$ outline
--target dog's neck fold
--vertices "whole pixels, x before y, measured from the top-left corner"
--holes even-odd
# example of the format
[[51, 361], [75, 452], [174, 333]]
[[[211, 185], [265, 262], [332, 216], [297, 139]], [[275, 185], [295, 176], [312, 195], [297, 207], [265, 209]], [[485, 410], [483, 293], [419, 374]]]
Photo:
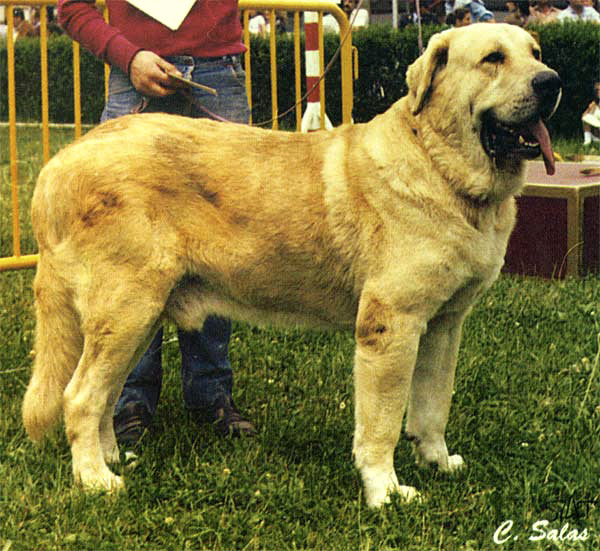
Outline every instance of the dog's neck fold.
[[413, 118], [411, 122], [431, 160], [432, 165], [460, 200], [467, 203], [469, 207], [481, 209], [499, 204], [518, 193], [522, 185], [524, 173], [524, 164], [521, 160], [513, 165], [499, 166], [485, 154], [477, 140], [472, 135], [462, 136], [458, 129], [449, 133], [447, 128], [440, 129], [435, 121], [431, 121], [426, 110]]

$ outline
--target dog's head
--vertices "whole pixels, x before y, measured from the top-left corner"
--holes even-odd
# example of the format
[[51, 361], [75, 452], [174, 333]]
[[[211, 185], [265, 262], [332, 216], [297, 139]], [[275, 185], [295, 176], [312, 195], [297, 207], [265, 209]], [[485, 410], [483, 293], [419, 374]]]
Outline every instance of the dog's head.
[[531, 35], [518, 27], [504, 24], [478, 24], [443, 32], [432, 37], [424, 54], [410, 66], [407, 75], [410, 105], [413, 114], [426, 113], [428, 124], [451, 145], [469, 150], [472, 164], [477, 165], [486, 160], [496, 170], [518, 172], [524, 160], [543, 155], [548, 173], [554, 173], [554, 160], [549, 136], [543, 121], [554, 113], [561, 97], [561, 82], [557, 73], [542, 63], [540, 47]]

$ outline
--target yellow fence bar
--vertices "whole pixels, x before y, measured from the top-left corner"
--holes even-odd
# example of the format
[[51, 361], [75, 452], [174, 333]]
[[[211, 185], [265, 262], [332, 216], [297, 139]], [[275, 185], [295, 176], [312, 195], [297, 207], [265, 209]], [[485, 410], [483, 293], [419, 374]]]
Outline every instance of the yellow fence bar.
[[49, 117], [48, 77], [48, 60], [47, 37], [47, 13], [45, 9], [40, 9], [40, 52], [41, 74], [41, 92], [42, 114], [42, 130], [43, 160], [44, 164], [48, 162], [50, 157]]
[[73, 69], [74, 114], [75, 138], [79, 138], [81, 135], [81, 92], [80, 69], [80, 47], [78, 42], [73, 41], [72, 45], [73, 57], [72, 55]]
[[[352, 119], [353, 94], [352, 89], [352, 43], [349, 23], [344, 13], [334, 0], [239, 0], [239, 7], [243, 14], [244, 28], [244, 42], [247, 48], [245, 56], [246, 84], [250, 106], [252, 101], [251, 79], [250, 35], [248, 29], [248, 9], [268, 10], [271, 30], [270, 37], [270, 61], [273, 127], [278, 128], [277, 76], [276, 27], [276, 9], [294, 12], [294, 59], [295, 73], [296, 127], [300, 130], [302, 115], [301, 107], [302, 93], [300, 30], [300, 12], [314, 11], [319, 13], [320, 70], [322, 75], [324, 62], [322, 18], [325, 12], [333, 15], [339, 24], [341, 37], [348, 37], [341, 45], [342, 122], [350, 123]], [[40, 50], [43, 163], [47, 162], [50, 156], [48, 66], [47, 16], [45, 6], [56, 6], [58, 0], [0, 0], [0, 5], [6, 6], [7, 30], [6, 43], [7, 47], [8, 77], [7, 81], [9, 141], [12, 223], [12, 256], [0, 258], [0, 271], [35, 267], [38, 254], [21, 255], [21, 239], [18, 185], [18, 163], [15, 82], [15, 56], [13, 7], [40, 7]], [[75, 138], [82, 135], [80, 63], [80, 46], [73, 42], [73, 81]], [[321, 121], [324, 121], [324, 80], [320, 82], [321, 102]], [[108, 93], [109, 66], [105, 64], [105, 92]], [[104, 16], [108, 16], [104, 0], [96, 0], [96, 4], [104, 9]]]
[[[49, 6], [56, 6], [58, 0], [0, 0], [0, 4], [6, 8], [7, 30], [6, 40], [7, 50], [8, 77], [7, 81], [10, 172], [12, 236], [12, 256], [0, 258], [0, 271], [35, 267], [38, 258], [37, 254], [21, 255], [20, 208], [18, 190], [18, 162], [15, 79], [14, 19], [13, 14], [13, 7], [35, 7], [40, 8], [40, 43], [41, 107], [42, 156], [44, 164], [50, 159], [50, 152], [48, 69], [47, 14], [45, 8]], [[81, 136], [80, 78], [79, 45], [74, 43], [73, 51], [75, 114], [75, 137]], [[104, 6], [105, 0], [97, 0], [97, 5]]]
[[[246, 9], [243, 13], [243, 39], [246, 49], [244, 56], [245, 64], [245, 80], [248, 102], [250, 106], [252, 105], [251, 66], [250, 41], [249, 22], [249, 13]], [[252, 114], [252, 110], [250, 110], [249, 120], [249, 124], [253, 123]]]
[[[109, 100], [108, 99], [109, 91], [109, 86], [110, 68], [109, 64], [105, 63], [104, 68], [105, 93], [105, 101]], [[109, 16], [108, 9], [106, 5], [104, 5], [103, 10], [103, 15], [106, 22], [109, 22]]]
[[272, 118], [273, 120], [272, 129], [277, 130], [279, 126], [278, 96], [277, 77], [276, 37], [276, 17], [275, 10], [270, 10], [269, 14], [270, 30], [271, 30], [269, 35], [270, 49], [271, 98], [272, 108]]
[[297, 108], [296, 109], [296, 129], [300, 132], [302, 120], [302, 114], [300, 106], [302, 93], [301, 92], [301, 55], [300, 32], [300, 12], [294, 12], [294, 54], [295, 76], [295, 99]]
[[[324, 47], [323, 24], [323, 13], [319, 11], [318, 22], [318, 37], [319, 59], [319, 74], [324, 75]], [[322, 78], [319, 83], [320, 114], [320, 129], [325, 129], [326, 112], [325, 109], [325, 79]]]
[[12, 9], [9, 9], [7, 16], [7, 51], [8, 73], [8, 100], [9, 122], [9, 139], [10, 161], [11, 187], [12, 226], [13, 236], [13, 256], [20, 256], [20, 236], [19, 213], [18, 188], [18, 169], [16, 125], [15, 71], [14, 66], [15, 61], [14, 40], [13, 36], [14, 30], [14, 21]]
[[0, 271], [21, 269], [32, 268], [36, 266], [39, 256], [38, 254], [34, 254], [30, 255], [19, 255], [10, 257], [0, 258]]

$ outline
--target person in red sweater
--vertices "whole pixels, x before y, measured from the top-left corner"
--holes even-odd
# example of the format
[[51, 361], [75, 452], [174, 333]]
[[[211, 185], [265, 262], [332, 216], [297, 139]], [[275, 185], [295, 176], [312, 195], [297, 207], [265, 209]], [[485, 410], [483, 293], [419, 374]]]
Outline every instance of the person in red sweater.
[[[246, 50], [241, 41], [242, 30], [239, 18], [237, 0], [203, 1], [192, 2], [189, 11], [178, 25], [160, 13], [151, 16], [131, 4], [143, 5], [143, 1], [107, 0], [109, 19], [108, 24], [94, 4], [94, 0], [58, 0], [58, 21], [67, 34], [99, 58], [111, 65], [108, 97], [101, 119], [103, 121], [131, 113], [154, 111], [197, 117], [210, 117], [247, 124], [249, 115], [244, 73], [238, 56]], [[182, 382], [185, 405], [198, 422], [212, 423], [219, 434], [254, 434], [255, 430], [251, 422], [244, 418], [232, 400], [233, 373], [228, 358], [228, 347], [231, 331], [230, 321], [212, 315], [206, 321], [201, 331], [177, 332], [182, 360]], [[114, 423], [117, 440], [128, 447], [134, 447], [150, 424], [157, 407], [162, 381], [161, 350], [163, 333], [161, 328], [140, 361], [128, 378], [115, 410]], [[217, 90], [217, 95], [192, 87], [173, 78], [170, 73]]]

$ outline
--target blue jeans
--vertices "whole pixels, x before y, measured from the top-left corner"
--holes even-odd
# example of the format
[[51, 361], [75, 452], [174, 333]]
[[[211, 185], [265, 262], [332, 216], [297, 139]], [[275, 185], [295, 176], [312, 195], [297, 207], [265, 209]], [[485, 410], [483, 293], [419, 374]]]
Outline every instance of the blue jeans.
[[[245, 74], [241, 66], [238, 56], [225, 56], [218, 58], [196, 58], [189, 56], [165, 57], [171, 63], [182, 73], [184, 77], [217, 90], [218, 96], [196, 88], [190, 88], [194, 101], [190, 102], [183, 94], [178, 93], [162, 98], [145, 98], [134, 89], [127, 75], [115, 67], [111, 68], [109, 84], [109, 96], [101, 118], [102, 122], [130, 113], [147, 112], [162, 112], [199, 118], [211, 116], [207, 111], [230, 121], [240, 123], [248, 123], [250, 114], [245, 87]], [[204, 107], [206, 111], [200, 109], [198, 105]]]
[[[179, 92], [164, 98], [145, 98], [134, 89], [127, 75], [115, 67], [111, 69], [109, 84], [109, 96], [102, 115], [102, 121], [133, 113], [153, 111], [197, 117], [206, 117], [213, 114], [233, 122], [247, 123], [250, 115], [245, 87], [244, 72], [236, 55], [209, 59], [186, 56], [166, 57], [187, 78], [217, 90], [218, 96], [194, 88], [190, 88], [193, 102]], [[214, 421], [213, 412], [232, 395], [233, 374], [228, 358], [228, 347], [231, 331], [231, 321], [211, 315], [206, 321], [201, 331], [178, 331], [179, 346], [182, 358], [182, 381], [183, 395], [186, 408], [196, 412], [208, 421]], [[161, 350], [163, 333], [161, 328], [143, 356], [128, 378], [115, 410], [115, 417], [131, 402], [142, 402], [152, 416], [155, 412], [159, 398], [162, 381]]]

